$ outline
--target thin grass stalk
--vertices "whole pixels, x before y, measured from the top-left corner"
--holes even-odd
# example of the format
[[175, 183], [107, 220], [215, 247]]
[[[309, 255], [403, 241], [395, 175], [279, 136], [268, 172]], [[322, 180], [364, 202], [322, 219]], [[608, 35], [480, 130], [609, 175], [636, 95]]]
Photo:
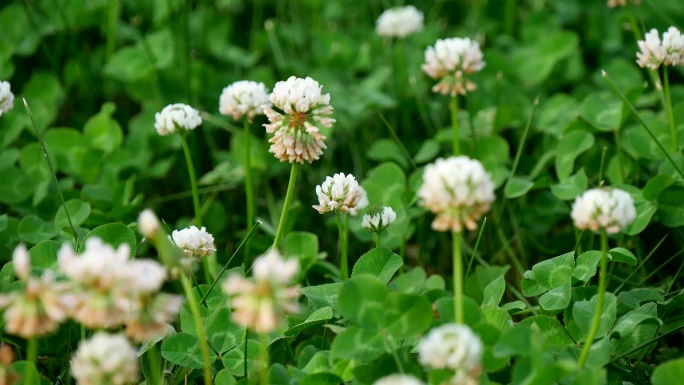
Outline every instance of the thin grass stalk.
[[606, 231], [601, 231], [601, 254], [599, 278], [598, 297], [595, 311], [593, 317], [591, 326], [584, 345], [579, 358], [579, 364], [580, 368], [583, 368], [590, 353], [591, 347], [599, 328], [602, 314], [607, 282], [607, 261], [608, 243]]

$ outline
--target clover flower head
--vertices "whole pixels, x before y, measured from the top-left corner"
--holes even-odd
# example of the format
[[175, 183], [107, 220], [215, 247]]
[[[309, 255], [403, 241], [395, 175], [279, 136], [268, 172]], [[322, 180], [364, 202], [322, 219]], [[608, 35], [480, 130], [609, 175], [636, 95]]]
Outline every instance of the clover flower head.
[[137, 383], [139, 371], [137, 352], [125, 336], [119, 334], [113, 335], [97, 331], [90, 339], [81, 341], [71, 361], [71, 373], [79, 385], [98, 385], [102, 384], [117, 385], [125, 385]]
[[299, 263], [297, 259], [293, 258], [286, 259], [274, 248], [268, 250], [265, 254], [255, 259], [252, 266], [253, 272], [253, 276], [257, 279], [266, 279], [281, 284], [286, 284], [292, 281], [298, 272], [299, 270]]
[[206, 231], [205, 226], [200, 229], [194, 226], [180, 230], [174, 230], [171, 237], [174, 243], [183, 251], [186, 256], [190, 257], [199, 258], [210, 255], [216, 251], [214, 244], [214, 239], [212, 235]]
[[138, 228], [140, 232], [144, 237], [148, 238], [152, 238], [161, 228], [159, 220], [154, 212], [150, 209], [144, 209], [140, 214], [138, 218]]
[[477, 228], [476, 222], [484, 213], [488, 211], [495, 199], [494, 190], [494, 183], [480, 162], [464, 156], [453, 156], [446, 159], [440, 158], [432, 164], [426, 165], [423, 176], [423, 183], [418, 193], [420, 199], [419, 204], [438, 215], [432, 223], [432, 228], [438, 231], [452, 230], [460, 233], [464, 227], [471, 231]]
[[364, 215], [362, 222], [362, 226], [372, 232], [381, 232], [385, 229], [396, 220], [396, 214], [391, 207], [382, 207], [376, 206], [369, 210], [368, 214]]
[[469, 80], [469, 76], [476, 72], [480, 71], [486, 65], [483, 61], [483, 55], [477, 42], [468, 38], [450, 38], [446, 39], [438, 39], [434, 46], [428, 47], [425, 52], [425, 62], [421, 68], [428, 76], [439, 81], [431, 90], [443, 94], [449, 94], [453, 96], [460, 94], [465, 95], [468, 91], [472, 91], [476, 89], [476, 85]]
[[602, 229], [609, 233], [617, 233], [636, 219], [636, 212], [633, 200], [629, 194], [622, 190], [614, 188], [598, 188], [589, 190], [577, 197], [572, 207], [571, 216], [577, 229], [588, 229], [592, 231], [598, 231]]
[[608, 7], [612, 8], [619, 7], [623, 7], [627, 5], [627, 3], [638, 4], [640, 3], [640, 0], [608, 0], [607, 3]]
[[154, 293], [160, 290], [164, 282], [167, 278], [167, 271], [165, 267], [157, 261], [149, 259], [137, 259], [128, 261], [122, 277], [127, 283], [125, 290], [134, 295], [146, 295]]
[[374, 382], [373, 385], [424, 385], [424, 382], [421, 381], [410, 375], [402, 374], [393, 374], [388, 376], [381, 378]]
[[382, 13], [376, 22], [376, 32], [379, 36], [386, 37], [393, 37], [404, 38], [409, 35], [419, 32], [423, 30], [423, 24], [424, 16], [422, 12], [412, 5], [390, 8]]
[[137, 342], [141, 342], [152, 339], [156, 337], [162, 337], [167, 335], [173, 331], [173, 327], [169, 324], [173, 322], [180, 311], [183, 300], [182, 296], [171, 295], [162, 293], [154, 296], [145, 296], [141, 297], [135, 302], [131, 313], [124, 323], [126, 327], [125, 332], [128, 337]]
[[0, 117], [3, 113], [7, 112], [13, 108], [14, 95], [11, 91], [11, 86], [9, 82], [5, 81], [0, 81]]
[[329, 117], [332, 113], [333, 107], [329, 105], [330, 99], [330, 94], [323, 94], [321, 84], [309, 77], [303, 79], [292, 76], [285, 81], [281, 81], [276, 84], [270, 96], [270, 101], [274, 105], [263, 108], [270, 122], [264, 125], [268, 134], [273, 132], [274, 136], [268, 141], [272, 144], [269, 150], [277, 158], [283, 162], [311, 163], [320, 158], [326, 146], [324, 142], [325, 138], [320, 132], [319, 127], [331, 127], [335, 120]]
[[354, 217], [358, 215], [359, 214], [361, 210], [365, 209], [369, 204], [368, 195], [367, 197], [367, 192], [359, 184], [358, 188], [361, 195], [355, 207], [349, 209], [349, 215], [353, 216]]
[[263, 83], [258, 83], [253, 81], [243, 80], [234, 83], [224, 88], [220, 97], [219, 104], [219, 110], [221, 114], [232, 116], [233, 119], [238, 120], [245, 116], [250, 123], [256, 115], [264, 114], [264, 107], [270, 106], [269, 93], [266, 87]]
[[324, 182], [316, 187], [316, 193], [320, 204], [312, 207], [322, 214], [331, 211], [344, 213], [349, 212], [357, 207], [363, 196], [365, 191], [359, 185], [354, 176], [350, 174], [346, 175], [343, 173], [337, 173], [331, 177], [327, 177]]
[[421, 364], [436, 369], [448, 369], [463, 373], [470, 377], [476, 377], [479, 375], [480, 365], [483, 349], [483, 344], [479, 338], [469, 327], [460, 324], [448, 323], [431, 330], [428, 335], [421, 340], [418, 349], [418, 359]]
[[662, 44], [665, 49], [666, 53], [664, 61], [665, 65], [673, 66], [684, 65], [684, 37], [680, 31], [675, 27], [671, 26], [667, 31], [663, 33], [663, 37]]
[[15, 360], [15, 355], [11, 345], [4, 343], [0, 343], [0, 384], [4, 385], [15, 384], [20, 383], [21, 378], [17, 372], [12, 366], [12, 364]]
[[186, 104], [177, 103], [169, 105], [163, 108], [161, 112], [155, 114], [155, 127], [159, 135], [165, 136], [166, 135], [192, 130], [201, 124], [202, 120], [197, 110]]
[[671, 66], [684, 65], [684, 37], [676, 27], [670, 27], [663, 35], [662, 41], [656, 29], [652, 29], [646, 34], [644, 39], [637, 42], [638, 46], [640, 50], [637, 54], [637, 64], [641, 67], [656, 70], [662, 65]]

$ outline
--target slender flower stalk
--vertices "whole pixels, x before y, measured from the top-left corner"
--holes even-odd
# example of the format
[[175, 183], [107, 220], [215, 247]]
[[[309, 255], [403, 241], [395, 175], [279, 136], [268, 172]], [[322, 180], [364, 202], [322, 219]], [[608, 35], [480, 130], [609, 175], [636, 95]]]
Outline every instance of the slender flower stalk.
[[275, 237], [273, 244], [273, 248], [278, 248], [281, 239], [283, 235], [285, 223], [286, 223], [288, 211], [293, 197], [295, 184], [296, 182], [298, 168], [298, 164], [294, 161], [291, 166], [291, 171], [284, 203]]
[[340, 275], [342, 280], [348, 279], [348, 268], [347, 251], [347, 247], [345, 237], [345, 229], [341, 219], [341, 215], [339, 211], [336, 212], [341, 251], [340, 266]]
[[453, 137], [452, 139], [453, 151], [454, 156], [458, 156], [460, 153], [459, 127], [458, 122], [458, 96], [454, 94], [451, 98], [450, 108], [451, 112], [452, 133]]
[[455, 322], [461, 325], [464, 321], [463, 292], [463, 278], [464, 280], [463, 271], [462, 251], [461, 242], [461, 234], [457, 232], [452, 232], [453, 240], [453, 251], [452, 255], [453, 259], [453, 278]]
[[199, 311], [199, 306], [194, 296], [189, 278], [185, 272], [181, 272], [180, 277], [185, 293], [197, 332], [199, 338], [200, 348], [203, 360], [204, 368], [203, 367], [204, 385], [211, 385], [212, 383], [211, 363], [210, 359], [206, 333], [204, 328], [204, 324]]
[[[38, 341], [36, 335], [29, 338], [27, 345], [27, 361], [30, 362], [33, 367], [37, 370], [36, 361], [37, 357], [38, 345]], [[27, 384], [32, 384], [34, 371], [30, 369], [25, 372], [24, 383]]]
[[[250, 123], [246, 118], [244, 121], [244, 157], [245, 179], [245, 184], [247, 220], [247, 228], [253, 225], [255, 215], [254, 194], [252, 177], [250, 151]], [[245, 257], [245, 261], [248, 261], [249, 255], [250, 242], [248, 241], [245, 245], [244, 255]]]
[[601, 231], [601, 255], [599, 277], [599, 284], [597, 296], [597, 305], [593, 317], [591, 326], [584, 345], [580, 354], [579, 362], [579, 366], [583, 368], [590, 353], [591, 347], [600, 325], [601, 316], [603, 312], [603, 308], [606, 288], [607, 284], [607, 256], [608, 244], [606, 231]]
[[673, 153], [675, 153], [678, 151], [677, 138], [675, 124], [673, 114], [672, 104], [669, 85], [669, 81], [668, 70], [667, 66], [663, 66], [663, 87], [665, 95], [667, 112], [668, 119]]

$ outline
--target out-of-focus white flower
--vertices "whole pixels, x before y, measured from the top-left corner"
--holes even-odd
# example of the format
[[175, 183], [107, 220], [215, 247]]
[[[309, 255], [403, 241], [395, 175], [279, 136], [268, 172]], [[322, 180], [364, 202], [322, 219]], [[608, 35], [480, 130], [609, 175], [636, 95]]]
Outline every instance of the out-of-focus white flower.
[[180, 230], [174, 230], [172, 233], [172, 240], [183, 251], [186, 256], [198, 258], [210, 255], [216, 251], [214, 244], [214, 239], [212, 235], [206, 231], [205, 226], [200, 229], [194, 226]]
[[373, 232], [381, 232], [396, 220], [396, 214], [391, 207], [377, 207], [377, 206], [370, 210], [368, 214], [364, 215], [362, 222], [362, 226], [367, 229]]
[[367, 192], [359, 184], [358, 188], [361, 195], [361, 196], [357, 203], [355, 207], [349, 209], [349, 215], [350, 215], [354, 217], [358, 215], [360, 211], [364, 209], [369, 205], [369, 201], [367, 196]]
[[623, 7], [627, 5], [628, 2], [631, 2], [633, 4], [639, 4], [641, 0], [608, 0], [607, 5], [611, 8], [619, 7]]
[[626, 226], [633, 222], [636, 217], [636, 212], [633, 200], [629, 194], [623, 190], [612, 188], [599, 188], [589, 190], [577, 198], [573, 204], [571, 215], [575, 225], [579, 229], [588, 229], [593, 231], [597, 231], [603, 229], [608, 233], [617, 233]]
[[30, 259], [28, 251], [24, 244], [19, 244], [14, 250], [12, 256], [13, 263], [13, 267], [16, 277], [23, 280], [29, 276], [30, 270]]
[[319, 126], [330, 127], [336, 121], [328, 116], [332, 114], [333, 107], [329, 105], [330, 99], [330, 94], [323, 94], [321, 84], [309, 77], [303, 79], [292, 76], [285, 81], [281, 81], [276, 84], [269, 98], [273, 106], [265, 107], [264, 111], [269, 120], [269, 124], [264, 124], [267, 133], [275, 133], [269, 141], [272, 145], [268, 151], [281, 161], [296, 162], [303, 164], [305, 161], [311, 163], [319, 158], [326, 146], [324, 142], [325, 138], [319, 131]]
[[376, 33], [381, 36], [386, 37], [394, 37], [403, 38], [411, 34], [419, 32], [423, 30], [423, 23], [424, 17], [422, 12], [412, 5], [392, 8], [384, 11], [376, 21]]
[[223, 89], [219, 103], [219, 110], [221, 114], [232, 116], [234, 120], [239, 120], [245, 115], [250, 123], [256, 115], [264, 114], [264, 107], [270, 106], [269, 93], [266, 87], [263, 83], [258, 83], [253, 81], [243, 80], [234, 83]]
[[470, 375], [462, 371], [458, 371], [450, 380], [447, 385], [479, 385], [480, 383], [476, 375]]
[[180, 311], [183, 300], [182, 296], [171, 295], [162, 293], [155, 296], [147, 296], [139, 298], [134, 304], [132, 313], [125, 322], [126, 330], [125, 328], [126, 335], [136, 342], [142, 342], [157, 337], [164, 337], [171, 329], [169, 323], [173, 322]]
[[144, 209], [140, 214], [138, 218], [139, 231], [144, 237], [148, 238], [152, 238], [157, 232], [160, 228], [160, 224], [159, 220], [155, 214], [151, 209]]
[[403, 374], [393, 374], [379, 379], [372, 384], [375, 385], [424, 385], [424, 382], [421, 381], [412, 376]]
[[637, 54], [637, 64], [641, 67], [656, 70], [662, 65], [671, 66], [684, 65], [684, 37], [678, 29], [674, 27], [670, 27], [663, 35], [662, 42], [656, 29], [652, 29], [645, 35], [645, 39], [637, 42], [640, 50]]
[[156, 261], [149, 259], [135, 259], [127, 262], [126, 269], [122, 271], [123, 277], [121, 278], [127, 282], [125, 290], [135, 295], [147, 295], [159, 291], [167, 277], [167, 270], [163, 265]]
[[299, 263], [297, 259], [292, 258], [286, 259], [275, 249], [271, 248], [263, 255], [254, 260], [252, 267], [253, 275], [256, 279], [266, 279], [281, 284], [287, 284], [295, 277], [299, 270]]
[[354, 176], [350, 174], [346, 175], [343, 173], [338, 173], [330, 177], [326, 177], [326, 180], [320, 185], [316, 187], [316, 193], [320, 204], [312, 207], [322, 214], [331, 211], [345, 213], [355, 209], [363, 196], [365, 192], [359, 185]]
[[438, 215], [432, 223], [432, 228], [439, 231], [446, 231], [450, 229], [456, 232], [461, 232], [464, 226], [471, 231], [477, 227], [476, 221], [486, 212], [490, 209], [492, 203], [495, 199], [494, 190], [494, 183], [480, 162], [464, 156], [453, 156], [446, 159], [440, 158], [432, 164], [426, 165], [423, 176], [423, 183], [418, 193], [420, 200], [419, 204]]
[[139, 373], [137, 352], [124, 335], [119, 334], [113, 335], [97, 331], [90, 339], [81, 341], [71, 361], [71, 373], [79, 385], [127, 385], [137, 383]]
[[438, 39], [434, 47], [428, 47], [425, 52], [425, 62], [421, 68], [428, 76], [439, 81], [431, 90], [443, 94], [449, 94], [453, 96], [459, 94], [465, 95], [468, 91], [472, 91], [476, 89], [476, 85], [469, 80], [470, 75], [481, 70], [486, 65], [483, 61], [483, 56], [478, 43], [468, 38], [450, 38], [448, 39]]
[[166, 135], [192, 130], [201, 124], [202, 122], [199, 112], [190, 106], [185, 104], [178, 103], [166, 106], [161, 112], [155, 114], [155, 127], [159, 135], [165, 136]]
[[5, 81], [0, 81], [0, 117], [4, 113], [12, 109], [13, 107], [14, 95], [11, 91], [11, 86], [9, 82]]
[[467, 375], [471, 377], [477, 377], [479, 373], [483, 347], [481, 340], [474, 334], [470, 328], [464, 325], [450, 323], [438, 327], [431, 330], [427, 336], [420, 343], [418, 349], [418, 359], [421, 364], [436, 369], [450, 369], [456, 371], [462, 371]]

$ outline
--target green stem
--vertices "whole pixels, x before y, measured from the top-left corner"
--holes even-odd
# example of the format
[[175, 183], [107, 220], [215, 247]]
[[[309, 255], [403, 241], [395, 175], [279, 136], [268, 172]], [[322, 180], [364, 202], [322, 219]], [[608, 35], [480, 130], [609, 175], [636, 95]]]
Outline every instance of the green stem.
[[247, 366], [248, 348], [248, 328], [245, 328], [244, 339], [244, 355], [243, 359], [244, 371], [244, 377], [247, 378], [248, 374]]
[[397, 367], [402, 374], [406, 372], [400, 358], [398, 354], [397, 353], [397, 348], [392, 339], [392, 337], [388, 336], [386, 337], [386, 341], [389, 345], [391, 352], [392, 350], [392, 355], [397, 366]]
[[292, 163], [291, 171], [286, 194], [285, 200], [280, 218], [279, 224], [277, 229], [275, 238], [273, 243], [273, 247], [277, 249], [283, 234], [288, 212], [292, 199], [297, 175], [298, 165], [297, 163]]
[[380, 232], [376, 232], [376, 248], [380, 248], [381, 246], [381, 236]]
[[663, 84], [666, 102], [666, 106], [670, 130], [670, 134], [672, 143], [672, 150], [675, 154], [678, 150], [676, 131], [672, 108], [672, 105], [669, 87], [669, 79], [667, 66], [663, 64]]
[[[245, 178], [245, 184], [247, 212], [247, 227], [251, 226], [254, 222], [255, 211], [254, 202], [254, 194], [251, 170], [250, 147], [250, 124], [246, 118], [244, 121], [244, 156]], [[245, 245], [244, 256], [245, 265], [247, 265], [249, 261], [249, 248], [250, 244], [248, 241]]]
[[470, 258], [463, 280], [467, 279], [468, 276], [471, 269], [472, 263], [477, 253], [477, 252], [484, 229], [487, 221], [487, 217], [484, 217], [483, 222], [480, 228], [476, 242], [472, 252], [471, 258]]
[[601, 231], [601, 253], [599, 282], [597, 303], [591, 326], [579, 358], [579, 366], [583, 368], [589, 355], [592, 344], [600, 326], [601, 316], [603, 312], [603, 306], [606, 288], [607, 278], [607, 257], [608, 243], [605, 231]]
[[150, 348], [146, 353], [148, 357], [148, 361], [150, 365], [152, 385], [161, 385], [161, 379], [163, 375], [160, 368], [159, 364], [157, 351], [156, 344], [152, 344]]
[[601, 161], [600, 159], [599, 178], [599, 187], [603, 186], [604, 181], [603, 179], [604, 171], [605, 159], [607, 151], [607, 147], [604, 146], [602, 150]]
[[115, 48], [116, 26], [118, 18], [119, 8], [119, 4], [118, 0], [108, 0], [107, 21], [106, 44], [105, 56], [106, 60], [110, 58], [114, 52]]
[[185, 293], [197, 332], [199, 339], [200, 347], [204, 365], [204, 385], [211, 385], [212, 381], [211, 374], [211, 364], [204, 325], [201, 317], [198, 304], [193, 293], [189, 278], [185, 272], [181, 272], [180, 277]]
[[383, 114], [379, 114], [380, 119], [381, 119], [390, 132], [390, 133], [404, 155], [411, 165], [414, 170], [417, 170], [418, 167], [414, 160], [398, 136], [392, 125], [387, 121]]
[[[27, 341], [27, 360], [33, 367], [37, 371], [36, 361], [37, 359], [38, 342], [37, 338], [34, 336]], [[34, 371], [29, 366], [24, 373], [25, 374], [24, 379], [24, 384], [32, 384]]]
[[461, 244], [461, 237], [460, 233], [452, 232], [453, 238], [453, 283], [454, 289], [455, 321], [458, 325], [464, 323], [463, 306], [463, 266]]
[[340, 275], [342, 280], [348, 279], [347, 253], [344, 233], [344, 229], [341, 218], [341, 215], [339, 211], [336, 212], [337, 219], [338, 229], [341, 248], [340, 269]]
[[460, 153], [459, 134], [458, 136], [459, 129], [458, 124], [458, 96], [454, 95], [451, 99], [450, 105], [451, 115], [451, 119], [453, 135], [452, 141], [453, 145], [453, 152], [455, 156], [458, 156]]
[[260, 384], [267, 385], [265, 384], [270, 384], [269, 380], [269, 367], [268, 336], [265, 332], [260, 335], [261, 342], [263, 346], [263, 352], [262, 359], [264, 363], [264, 368], [260, 372]]

